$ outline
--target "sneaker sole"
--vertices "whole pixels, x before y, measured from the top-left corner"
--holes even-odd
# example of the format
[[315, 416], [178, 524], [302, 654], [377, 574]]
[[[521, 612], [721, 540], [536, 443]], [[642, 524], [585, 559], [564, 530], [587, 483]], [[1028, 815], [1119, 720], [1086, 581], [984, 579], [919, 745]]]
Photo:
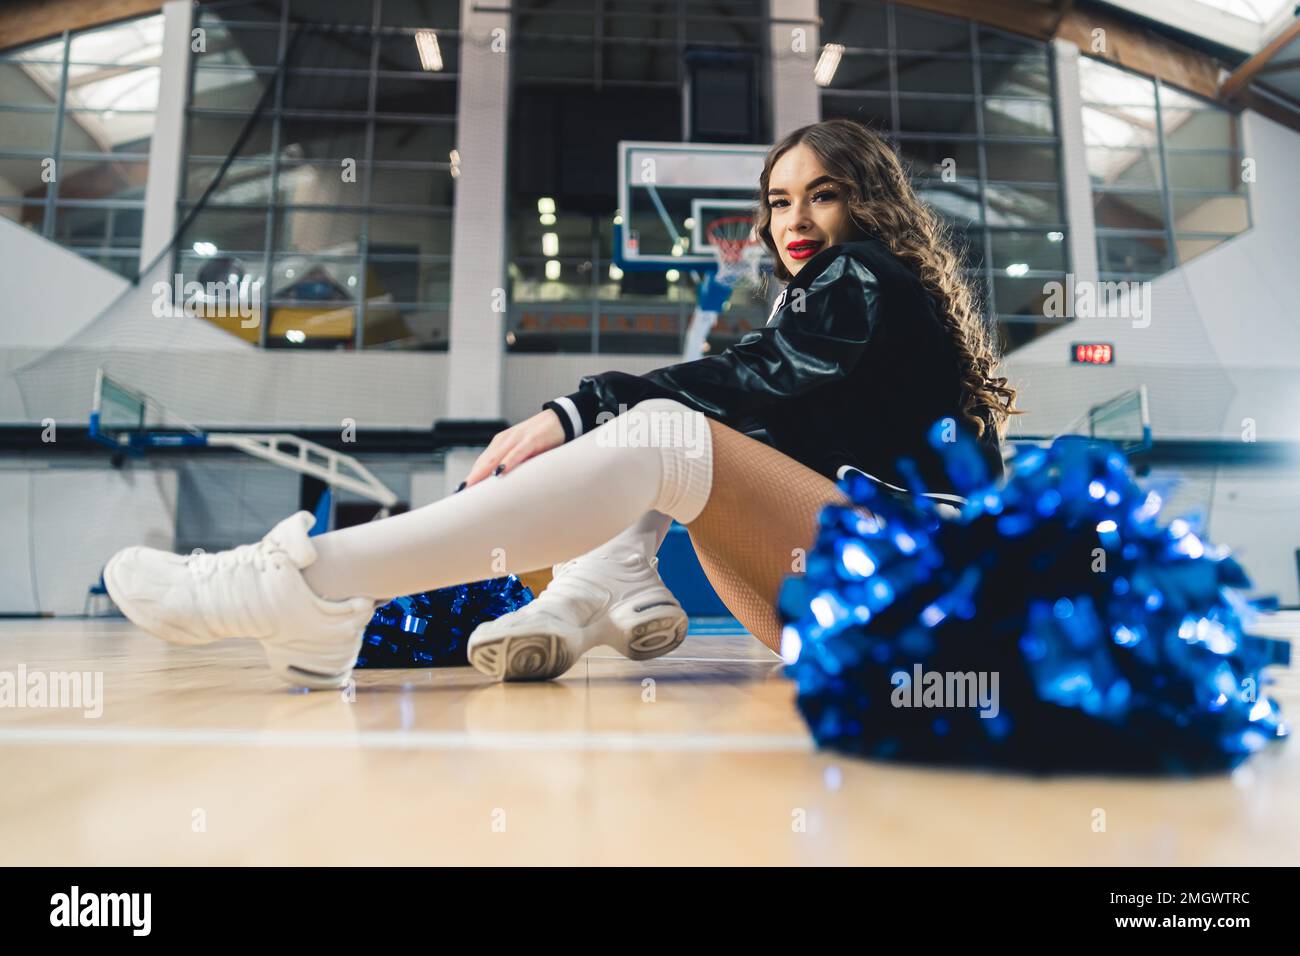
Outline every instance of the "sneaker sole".
[[294, 687], [303, 687], [313, 690], [339, 690], [347, 687], [352, 679], [353, 668], [349, 667], [342, 671], [318, 670], [305, 667], [301, 656], [295, 657], [287, 655], [273, 645], [267, 645], [262, 643], [270, 671], [283, 682]]
[[[469, 659], [472, 666], [485, 675], [504, 682], [539, 681], [553, 679], [567, 672], [576, 661], [569, 644], [561, 635], [547, 631], [528, 632], [524, 631], [476, 642], [469, 650]], [[678, 605], [654, 604], [639, 611], [624, 610], [610, 615], [624, 635], [625, 647], [611, 645], [631, 661], [645, 661], [665, 655], [680, 646], [687, 636], [688, 617]]]
[[[646, 608], [645, 612], [653, 612], [654, 616], [646, 617], [644, 613], [633, 620], [618, 621], [626, 637], [626, 649], [618, 648], [629, 660], [642, 661], [656, 658], [671, 652], [681, 645], [687, 636], [688, 618], [679, 605], [668, 606], [658, 605], [651, 608]], [[618, 614], [611, 616], [617, 620]]]
[[511, 634], [477, 643], [469, 652], [469, 659], [472, 666], [485, 675], [504, 682], [519, 682], [548, 680], [562, 675], [573, 665], [574, 659], [565, 640], [557, 634], [543, 632]]

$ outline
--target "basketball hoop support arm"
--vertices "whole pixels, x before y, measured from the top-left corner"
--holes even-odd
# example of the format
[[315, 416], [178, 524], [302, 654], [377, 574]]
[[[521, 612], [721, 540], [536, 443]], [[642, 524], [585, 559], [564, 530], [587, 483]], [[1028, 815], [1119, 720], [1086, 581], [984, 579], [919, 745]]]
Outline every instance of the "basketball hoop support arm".
[[[234, 448], [250, 455], [322, 480], [330, 486], [347, 490], [387, 508], [393, 507], [397, 502], [397, 495], [376, 478], [366, 467], [353, 457], [290, 434], [218, 433], [207, 433], [206, 446]], [[324, 461], [312, 461], [313, 455]]]

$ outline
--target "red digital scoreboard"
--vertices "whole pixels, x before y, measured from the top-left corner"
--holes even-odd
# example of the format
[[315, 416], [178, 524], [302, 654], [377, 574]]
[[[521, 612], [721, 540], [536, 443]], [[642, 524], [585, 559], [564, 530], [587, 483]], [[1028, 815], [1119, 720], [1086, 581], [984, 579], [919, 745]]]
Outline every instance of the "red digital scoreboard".
[[1071, 343], [1071, 362], [1079, 364], [1102, 365], [1109, 365], [1114, 364], [1114, 346], [1110, 343]]

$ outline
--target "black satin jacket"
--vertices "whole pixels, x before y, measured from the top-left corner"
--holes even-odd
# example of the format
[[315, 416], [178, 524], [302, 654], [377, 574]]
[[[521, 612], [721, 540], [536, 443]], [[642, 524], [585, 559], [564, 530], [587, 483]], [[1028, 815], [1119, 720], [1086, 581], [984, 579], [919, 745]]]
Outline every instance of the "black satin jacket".
[[[908, 484], [896, 462], [904, 458], [914, 461], [929, 492], [952, 492], [951, 482], [925, 437], [930, 424], [949, 417], [964, 428], [956, 351], [936, 316], [932, 298], [911, 271], [876, 238], [827, 247], [807, 262], [783, 291], [765, 328], [750, 332], [720, 354], [662, 368], [639, 376], [617, 371], [582, 377], [578, 391], [546, 403], [562, 420], [568, 440], [595, 427], [600, 413], [615, 415], [649, 398], [670, 398], [738, 430], [751, 433], [763, 428], [773, 447], [833, 480], [847, 464], [899, 486]], [[1002, 476], [1002, 456], [996, 439], [988, 429], [980, 448], [994, 478]]]

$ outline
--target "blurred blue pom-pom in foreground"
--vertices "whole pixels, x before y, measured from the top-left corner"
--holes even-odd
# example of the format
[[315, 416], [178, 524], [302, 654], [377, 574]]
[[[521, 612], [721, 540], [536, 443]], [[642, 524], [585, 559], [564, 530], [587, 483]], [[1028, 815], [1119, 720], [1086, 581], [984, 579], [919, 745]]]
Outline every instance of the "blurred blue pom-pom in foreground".
[[941, 421], [930, 436], [967, 503], [958, 518], [942, 519], [926, 499], [890, 494], [858, 474], [841, 483], [857, 507], [825, 507], [804, 576], [787, 578], [779, 598], [787, 674], [798, 683], [798, 706], [820, 746], [865, 757], [1046, 772], [1194, 773], [1224, 770], [1288, 735], [1277, 704], [1266, 695], [1261, 670], [1270, 663], [1289, 665], [1289, 644], [1243, 633], [1255, 610], [1236, 592], [1250, 583], [1238, 562], [1200, 537], [1186, 519], [1160, 526], [1161, 496], [1138, 487], [1121, 452], [1109, 444], [1071, 437], [1017, 452], [1002, 486], [988, 483], [972, 441], [942, 442]]
[[499, 617], [531, 602], [534, 594], [515, 575], [448, 587], [397, 598], [377, 608], [365, 632], [356, 668], [411, 668], [468, 666], [467, 641], [479, 624]]

